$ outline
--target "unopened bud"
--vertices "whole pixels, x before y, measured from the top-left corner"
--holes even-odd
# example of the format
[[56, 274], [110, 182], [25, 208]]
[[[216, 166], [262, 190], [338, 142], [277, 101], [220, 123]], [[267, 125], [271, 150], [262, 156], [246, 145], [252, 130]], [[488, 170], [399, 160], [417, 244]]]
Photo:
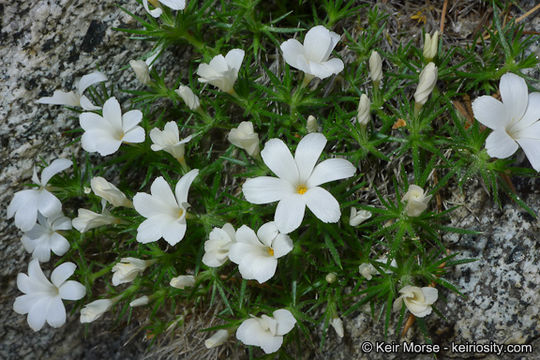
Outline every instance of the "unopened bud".
[[378, 85], [382, 79], [382, 61], [380, 56], [377, 51], [373, 51], [369, 59], [369, 66], [370, 76], [374, 84], [378, 86]]
[[419, 83], [416, 91], [414, 95], [416, 107], [421, 108], [426, 102], [429, 96], [432, 92], [435, 86], [437, 79], [438, 74], [438, 70], [434, 63], [430, 61], [425, 67], [420, 74], [419, 79]]
[[313, 115], [309, 115], [308, 117], [306, 126], [308, 133], [313, 133], [318, 131], [318, 125], [317, 120]]
[[135, 73], [137, 79], [142, 83], [146, 85], [148, 85], [151, 81], [149, 73], [149, 68], [145, 61], [139, 60], [131, 60], [130, 59], [129, 64]]
[[330, 284], [331, 284], [337, 281], [337, 275], [335, 273], [331, 272], [326, 275], [325, 280]]
[[425, 38], [423, 51], [423, 55], [424, 59], [429, 62], [430, 61], [434, 58], [436, 57], [438, 48], [438, 40], [439, 32], [437, 31], [436, 30], [432, 37], [429, 33], [425, 33]]
[[369, 122], [371, 118], [370, 109], [371, 105], [371, 101], [370, 100], [366, 94], [362, 94], [360, 98], [360, 99], [357, 112], [357, 122], [362, 126], [366, 126]]

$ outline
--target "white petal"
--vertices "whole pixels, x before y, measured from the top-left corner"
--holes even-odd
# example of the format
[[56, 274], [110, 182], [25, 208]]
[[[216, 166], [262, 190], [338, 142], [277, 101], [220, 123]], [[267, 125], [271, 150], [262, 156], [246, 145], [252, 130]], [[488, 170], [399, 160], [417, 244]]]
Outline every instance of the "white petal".
[[281, 44], [280, 47], [283, 53], [283, 56], [287, 64], [295, 68], [305, 72], [309, 70], [305, 56], [304, 48], [302, 44], [295, 39], [289, 39]]
[[31, 294], [29, 295], [22, 295], [17, 297], [13, 305], [13, 310], [19, 314], [27, 314], [37, 301], [38, 301], [42, 298], [41, 294]]
[[487, 137], [486, 142], [486, 148], [488, 153], [491, 157], [500, 158], [507, 158], [513, 154], [518, 149], [518, 145], [507, 133], [504, 129], [499, 130], [495, 130]]
[[255, 245], [260, 246], [262, 246], [254, 231], [249, 227], [245, 225], [242, 225], [236, 232], [235, 236], [236, 240], [236, 242]]
[[44, 216], [49, 217], [53, 216], [61, 210], [61, 202], [52, 194], [46, 190], [40, 190], [39, 195], [37, 201], [38, 209]]
[[102, 108], [100, 107], [92, 104], [92, 102], [84, 95], [82, 95], [80, 99], [80, 106], [85, 110], [90, 111], [99, 110]]
[[237, 71], [240, 69], [245, 54], [244, 50], [238, 49], [233, 49], [229, 51], [225, 57], [225, 59], [228, 65], [233, 68]]
[[148, 4], [148, 0], [142, 0], [144, 8], [152, 17], [157, 18], [162, 14], [162, 10], [160, 8], [156, 8], [152, 10], [150, 10]]
[[275, 352], [278, 351], [281, 346], [283, 342], [283, 337], [281, 336], [274, 336], [268, 335], [266, 336], [261, 338], [260, 341], [259, 345], [267, 355]]
[[89, 152], [98, 152], [101, 156], [105, 156], [110, 155], [116, 152], [120, 147], [122, 143], [121, 140], [115, 139], [111, 133], [100, 130], [93, 130], [91, 131], [86, 131], [81, 138], [81, 142], [83, 149]]
[[122, 124], [124, 132], [127, 132], [135, 128], [142, 120], [142, 112], [138, 110], [132, 110], [125, 113], [122, 117]]
[[344, 159], [335, 158], [333, 159], [328, 159], [320, 163], [315, 167], [307, 182], [308, 189], [309, 188], [333, 181], [348, 178], [354, 175], [356, 171], [356, 169], [352, 163]]
[[179, 204], [187, 203], [188, 198], [188, 194], [190, 187], [192, 183], [199, 173], [199, 169], [194, 169], [184, 175], [177, 183], [175, 188], [175, 192], [176, 198]]
[[65, 324], [66, 320], [66, 311], [62, 301], [58, 296], [50, 301], [48, 305], [47, 312], [46, 320], [49, 325], [55, 328], [60, 327]]
[[317, 133], [311, 133], [302, 138], [302, 139], [299, 143], [295, 152], [295, 159], [299, 174], [300, 181], [303, 182], [307, 181], [325, 146], [327, 141], [323, 134]]
[[332, 42], [330, 35], [330, 31], [323, 26], [321, 24], [310, 29], [307, 33], [304, 40], [304, 46], [307, 58], [311, 61], [317, 62], [319, 63], [327, 60], [330, 53], [333, 49]]
[[325, 79], [333, 74], [333, 70], [330, 68], [320, 63], [314, 62], [310, 62], [309, 65], [309, 73], [321, 79]]
[[258, 346], [260, 339], [267, 336], [271, 336], [271, 334], [266, 332], [261, 326], [259, 322], [256, 318], [251, 318], [242, 322], [242, 324], [237, 328], [236, 335], [237, 339], [246, 345], [253, 345]]
[[333, 223], [338, 222], [341, 214], [338, 202], [328, 191], [320, 187], [315, 187], [308, 190], [304, 195], [304, 200], [307, 206], [317, 218], [326, 223]]
[[160, 239], [163, 233], [163, 228], [169, 223], [164, 223], [160, 216], [156, 216], [148, 219], [142, 222], [137, 229], [137, 235], [136, 240], [141, 243], [145, 243], [154, 242]]
[[76, 268], [76, 264], [69, 262], [67, 262], [60, 265], [54, 269], [51, 275], [51, 280], [54, 285], [58, 287], [60, 287], [74, 272]]
[[438, 297], [438, 291], [436, 288], [430, 287], [424, 287], [423, 286], [422, 291], [424, 295], [426, 304], [432, 305], [437, 299]]
[[59, 294], [62, 299], [71, 300], [78, 300], [84, 297], [86, 293], [86, 288], [82, 284], [78, 282], [73, 280], [69, 280], [62, 285], [59, 289]]
[[182, 240], [186, 232], [187, 226], [185, 222], [171, 222], [168, 226], [163, 229], [163, 236], [164, 240], [168, 242], [172, 246], [173, 246]]
[[250, 256], [251, 254], [245, 255], [239, 265], [239, 270], [243, 278], [249, 280], [254, 279], [258, 281], [259, 283], [263, 283], [272, 278], [275, 273], [277, 266], [277, 261], [274, 257], [266, 256]]
[[527, 107], [528, 97], [528, 89], [524, 79], [512, 73], [506, 73], [501, 78], [499, 88], [502, 100], [510, 118], [517, 120], [522, 118]]
[[25, 294], [31, 293], [32, 289], [32, 285], [29, 276], [23, 273], [18, 273], [17, 278], [17, 286], [19, 290]]
[[45, 323], [47, 315], [47, 312], [51, 298], [49, 297], [42, 297], [32, 306], [29, 312], [27, 317], [27, 321], [29, 325], [34, 331], [38, 331], [42, 328]]
[[337, 58], [334, 58], [320, 64], [323, 67], [329, 72], [333, 74], [337, 74], [344, 70], [344, 64], [342, 60]]
[[279, 177], [293, 184], [298, 183], [299, 175], [296, 163], [291, 153], [283, 141], [279, 139], [271, 139], [266, 142], [264, 149], [261, 151], [261, 155], [265, 164]]
[[124, 137], [122, 139], [123, 142], [128, 143], [140, 143], [144, 142], [145, 138], [145, 133], [143, 128], [139, 126], [138, 126], [125, 133]]
[[[30, 281], [35, 284], [36, 283], [41, 284], [45, 287], [48, 288], [53, 286], [45, 276], [40, 266], [38, 261], [36, 259], [32, 260], [31, 260], [28, 266], [28, 276]], [[30, 289], [32, 291], [36, 289]]]
[[[160, 176], [154, 180], [151, 186], [151, 192], [152, 196], [173, 208], [175, 208], [179, 205], [169, 185], [164, 178]], [[164, 212], [165, 208], [161, 211]]]
[[279, 201], [276, 209], [275, 216], [274, 220], [277, 226], [281, 233], [287, 234], [297, 229], [301, 225], [304, 215], [306, 204], [301, 195], [292, 195]]
[[122, 115], [120, 105], [115, 97], [111, 97], [104, 103], [103, 108], [103, 118], [116, 130], [123, 130], [122, 123]]
[[94, 130], [100, 130], [109, 133], [113, 132], [113, 128], [112, 128], [111, 124], [102, 117], [97, 114], [89, 112], [84, 112], [79, 115], [79, 121], [80, 125], [85, 131]]
[[57, 174], [68, 168], [72, 165], [72, 161], [71, 160], [63, 159], [55, 159], [50, 165], [43, 169], [42, 173], [41, 174], [41, 185], [45, 186], [52, 177]]
[[510, 116], [507, 114], [506, 105], [491, 96], [481, 96], [473, 101], [472, 106], [474, 117], [482, 124], [491, 129], [503, 129], [511, 120]]
[[93, 85], [107, 80], [107, 77], [102, 73], [98, 71], [82, 76], [77, 86], [77, 91], [81, 96], [83, 93], [88, 87]]
[[276, 320], [278, 324], [277, 335], [284, 335], [291, 331], [294, 327], [296, 323], [296, 319], [294, 317], [291, 312], [285, 309], [280, 309], [273, 312], [273, 316], [275, 320]]
[[166, 204], [161, 200], [154, 196], [144, 193], [137, 193], [133, 199], [133, 203], [136, 211], [144, 217], [149, 218], [154, 216], [158, 216], [164, 213], [168, 209], [164, 206], [170, 206]]
[[[532, 167], [538, 172], [540, 172], [540, 139], [536, 139], [520, 138], [522, 139], [517, 139], [517, 141], [525, 153]], [[540, 122], [538, 125], [540, 126]]]
[[528, 101], [528, 105], [525, 113], [522, 118], [519, 122], [519, 126], [523, 128], [528, 127], [540, 119], [540, 92], [534, 92], [529, 94]]
[[262, 225], [257, 231], [257, 237], [259, 238], [261, 242], [267, 246], [272, 246], [272, 242], [276, 237], [279, 233], [279, 232], [276, 225], [275, 226], [275, 222], [271, 221]]
[[161, 3], [174, 10], [181, 10], [185, 9], [186, 5], [186, 1], [184, 0], [159, 0]]
[[15, 194], [7, 209], [7, 215], [9, 219], [15, 214], [15, 225], [23, 231], [28, 231], [32, 229], [36, 223], [37, 219], [37, 210], [40, 191], [36, 190], [23, 190], [16, 193]]
[[67, 92], [55, 90], [52, 97], [42, 97], [35, 102], [43, 104], [62, 105], [76, 107], [80, 105], [80, 97], [76, 93], [72, 92]]
[[231, 261], [237, 264], [241, 264], [244, 259], [248, 256], [255, 256], [265, 250], [261, 249], [259, 245], [255, 245], [243, 243], [235, 243], [231, 245], [229, 251], [228, 256]]
[[292, 184], [282, 179], [273, 177], [263, 176], [247, 180], [242, 187], [242, 190], [247, 201], [254, 204], [264, 204], [278, 201], [294, 192], [294, 189]]
[[279, 258], [289, 253], [293, 248], [293, 244], [291, 239], [288, 235], [280, 234], [275, 238], [275, 239], [272, 244], [272, 247], [274, 251], [274, 256], [275, 258]]
[[41, 262], [48, 262], [50, 259], [50, 249], [47, 245], [43, 244], [39, 244], [34, 250], [32, 254], [32, 257], [37, 259]]

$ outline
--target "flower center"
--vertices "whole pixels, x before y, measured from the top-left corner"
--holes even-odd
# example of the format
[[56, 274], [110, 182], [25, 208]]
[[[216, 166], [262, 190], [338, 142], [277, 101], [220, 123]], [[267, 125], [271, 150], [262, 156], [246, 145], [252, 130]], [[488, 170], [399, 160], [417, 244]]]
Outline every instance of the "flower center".
[[306, 185], [302, 184], [299, 184], [298, 186], [297, 184], [296, 191], [298, 194], [302, 194], [306, 193], [308, 189], [307, 189]]
[[268, 254], [268, 255], [273, 257], [274, 255], [274, 251], [271, 247], [267, 247], [266, 250]]
[[184, 211], [181, 207], [179, 210], [178, 208], [178, 212], [177, 214], [178, 218], [182, 217], [182, 216], [184, 212]]
[[125, 135], [124, 131], [122, 130], [116, 132], [115, 137], [116, 139], [121, 141]]

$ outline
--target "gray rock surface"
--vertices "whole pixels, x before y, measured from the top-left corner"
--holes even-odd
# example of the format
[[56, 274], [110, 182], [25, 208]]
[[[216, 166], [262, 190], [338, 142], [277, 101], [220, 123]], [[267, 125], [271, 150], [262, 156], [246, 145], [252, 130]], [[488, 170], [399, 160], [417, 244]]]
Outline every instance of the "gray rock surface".
[[[119, 326], [105, 320], [87, 327], [79, 325], [77, 313], [69, 315], [67, 324], [58, 330], [46, 327], [36, 334], [26, 325], [26, 318], [10, 310], [15, 297], [19, 295], [15, 281], [17, 272], [25, 272], [29, 257], [20, 244], [20, 233], [5, 217], [5, 209], [14, 193], [29, 181], [34, 164], [42, 157], [48, 161], [61, 156], [70, 157], [78, 148], [68, 146], [72, 135], [64, 135], [77, 121], [73, 114], [60, 107], [34, 104], [38, 97], [51, 95], [55, 89], [71, 90], [77, 78], [100, 67], [113, 82], [134, 85], [132, 71], [121, 68], [131, 59], [139, 56], [147, 49], [139, 41], [126, 41], [126, 35], [111, 29], [131, 24], [131, 19], [120, 11], [113, 0], [32, 0], [0, 2], [1, 31], [0, 36], [0, 133], [0, 202], [5, 205], [0, 208], [0, 289], [0, 359], [141, 359], [145, 346], [140, 335], [124, 346], [135, 332], [136, 324]], [[466, 205], [452, 215], [452, 225], [482, 231], [482, 235], [472, 236], [447, 235], [445, 241], [450, 250], [460, 252], [460, 258], [478, 258], [477, 262], [456, 267], [456, 271], [448, 278], [462, 289], [466, 299], [444, 290], [437, 307], [448, 317], [446, 321], [432, 315], [427, 322], [437, 344], [491, 341], [534, 344], [535, 354], [504, 355], [502, 359], [540, 359], [540, 270], [540, 224], [510, 201], [500, 209], [485, 196], [479, 184], [469, 184], [465, 196], [453, 195], [449, 201]], [[331, 330], [324, 351], [312, 353], [307, 357], [331, 359], [431, 359], [430, 355], [403, 355], [363, 354], [360, 346], [363, 341], [383, 341], [381, 324], [374, 324], [367, 310], [349, 319], [344, 319], [346, 334], [345, 339], [338, 339]], [[526, 194], [525, 200], [537, 213], [540, 209], [539, 181], [517, 183], [519, 193]], [[470, 359], [476, 356], [445, 352], [440, 358]], [[420, 340], [421, 336], [414, 327], [409, 331], [408, 339]], [[129, 10], [141, 11], [135, 1], [128, 1]], [[484, 359], [497, 359], [492, 354]], [[391, 331], [390, 339], [397, 338]]]

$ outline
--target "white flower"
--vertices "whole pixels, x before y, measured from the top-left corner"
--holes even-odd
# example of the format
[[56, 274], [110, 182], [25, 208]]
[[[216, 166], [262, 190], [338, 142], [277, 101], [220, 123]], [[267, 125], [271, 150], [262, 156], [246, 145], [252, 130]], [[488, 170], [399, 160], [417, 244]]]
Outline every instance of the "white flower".
[[423, 189], [417, 185], [411, 184], [408, 189], [408, 190], [404, 195], [401, 202], [406, 202], [405, 211], [408, 216], [412, 217], [416, 217], [420, 215], [427, 209], [428, 203], [432, 197], [432, 195], [426, 196]]
[[235, 230], [231, 224], [227, 223], [221, 228], [214, 228], [209, 235], [209, 240], [206, 241], [204, 245], [205, 253], [202, 259], [202, 262], [209, 267], [218, 267], [222, 265], [227, 261], [230, 247], [235, 240]]
[[25, 249], [35, 258], [41, 262], [45, 262], [49, 261], [51, 251], [57, 255], [62, 256], [69, 250], [70, 246], [65, 237], [58, 233], [58, 230], [69, 230], [72, 228], [71, 224], [71, 220], [63, 215], [61, 211], [49, 218], [45, 218], [42, 214], [38, 214], [38, 224], [35, 224], [33, 228], [24, 234], [22, 238], [22, 242]]
[[118, 298], [111, 299], [104, 299], [96, 300], [86, 305], [81, 309], [80, 314], [80, 323], [89, 323], [94, 321], [99, 318], [113, 306], [116, 302]]
[[221, 54], [214, 57], [209, 64], [200, 64], [197, 71], [197, 75], [200, 76], [199, 82], [208, 83], [217, 87], [222, 91], [229, 93], [233, 92], [233, 86], [238, 76], [238, 73], [244, 57], [244, 51], [240, 49], [231, 49], [224, 58]]
[[286, 234], [292, 232], [300, 226], [303, 219], [306, 205], [320, 221], [334, 223], [338, 221], [341, 214], [338, 201], [327, 191], [318, 185], [353, 176], [357, 169], [348, 161], [339, 158], [327, 159], [315, 166], [327, 142], [326, 138], [321, 133], [312, 133], [305, 136], [300, 142], [297, 147], [294, 158], [284, 142], [278, 139], [270, 139], [261, 153], [264, 162], [279, 178], [265, 176], [249, 179], [243, 184], [243, 192], [248, 202], [256, 204], [264, 204], [279, 201], [275, 214], [275, 221], [279, 231]]
[[156, 241], [163, 237], [170, 245], [174, 245], [183, 239], [187, 227], [186, 220], [188, 191], [193, 181], [200, 171], [195, 168], [183, 176], [176, 185], [174, 195], [169, 185], [163, 177], [156, 178], [151, 186], [151, 194], [143, 193], [137, 193], [133, 200], [136, 211], [146, 218], [144, 222], [140, 224], [137, 230], [137, 241], [143, 243], [147, 243]]
[[153, 261], [147, 261], [136, 258], [130, 257], [122, 258], [118, 263], [113, 266], [112, 271], [113, 272], [112, 283], [113, 286], [117, 286], [121, 284], [131, 282], [149, 266], [155, 262]]
[[143, 84], [148, 85], [151, 81], [151, 79], [149, 73], [149, 67], [147, 63], [145, 61], [141, 60], [131, 60], [130, 59], [129, 64], [135, 73], [137, 80], [141, 82]]
[[239, 228], [236, 233], [236, 241], [231, 246], [229, 252], [229, 259], [233, 262], [239, 265], [239, 271], [244, 279], [256, 279], [260, 284], [270, 279], [275, 273], [277, 266], [277, 259], [289, 253], [293, 248], [292, 240], [286, 235], [279, 232], [274, 222], [269, 222], [260, 227], [256, 234], [252, 229], [245, 225]]
[[242, 322], [236, 332], [236, 338], [246, 345], [252, 345], [261, 347], [266, 354], [274, 353], [280, 348], [283, 342], [283, 336], [292, 330], [297, 321], [289, 310], [284, 309], [280, 309], [273, 312], [273, 318], [263, 314], [261, 317], [253, 317]]
[[424, 287], [420, 288], [415, 286], [404, 286], [399, 292], [401, 295], [394, 301], [393, 306], [394, 311], [400, 310], [404, 302], [409, 311], [415, 316], [421, 318], [429, 315], [432, 311], [432, 304], [438, 299], [438, 292], [436, 288], [430, 287]]
[[336, 45], [340, 39], [340, 35], [327, 29], [321, 24], [310, 29], [306, 34], [303, 46], [297, 39], [290, 39], [284, 42], [280, 46], [285, 60], [289, 65], [310, 75], [321, 79], [325, 79], [333, 74], [337, 74], [345, 68], [342, 60], [336, 58], [328, 59]]
[[435, 86], [437, 80], [438, 74], [437, 68], [433, 62], [429, 62], [425, 67], [420, 74], [419, 79], [419, 83], [416, 91], [414, 95], [416, 105], [420, 107], [425, 104], [429, 96], [432, 92]]
[[72, 220], [72, 224], [75, 229], [82, 233], [86, 232], [92, 229], [102, 226], [114, 224], [118, 224], [120, 220], [113, 216], [106, 210], [103, 211], [103, 214], [99, 214], [89, 210], [80, 208], [82, 209], [78, 209], [78, 216]]
[[185, 144], [189, 142], [193, 136], [189, 136], [181, 140], [180, 141], [178, 125], [173, 121], [165, 123], [164, 130], [160, 130], [157, 128], [153, 128], [150, 132], [150, 137], [153, 143], [150, 148], [154, 151], [165, 151], [170, 154], [179, 161], [183, 162], [185, 153]]
[[318, 125], [317, 120], [313, 115], [309, 115], [307, 120], [306, 127], [308, 133], [313, 133], [318, 131]]
[[369, 59], [369, 70], [371, 79], [375, 84], [379, 84], [382, 79], [383, 74], [382, 73], [382, 60], [378, 52], [376, 51], [372, 51], [372, 52]]
[[363, 126], [367, 125], [371, 119], [371, 108], [370, 110], [371, 104], [370, 99], [368, 98], [366, 94], [362, 94], [360, 98], [360, 99], [357, 111], [357, 115], [356, 119], [359, 124]]
[[61, 299], [68, 300], [78, 300], [85, 296], [86, 290], [84, 286], [78, 282], [72, 280], [66, 281], [75, 271], [76, 265], [70, 262], [63, 263], [53, 270], [51, 274], [51, 279], [52, 283], [46, 278], [41, 269], [38, 260], [34, 259], [28, 264], [28, 275], [19, 272], [17, 279], [17, 285], [19, 290], [25, 294], [17, 297], [13, 305], [14, 311], [20, 314], [28, 314], [27, 321], [30, 327], [35, 331], [40, 330], [46, 321], [50, 326], [57, 328], [63, 325], [66, 321], [66, 311]]
[[48, 166], [42, 170], [40, 180], [35, 169], [31, 180], [40, 188], [19, 191], [15, 194], [7, 209], [7, 218], [15, 217], [15, 225], [23, 231], [29, 231], [36, 224], [38, 211], [46, 217], [50, 217], [61, 211], [61, 203], [56, 197], [47, 190], [47, 185], [50, 179], [55, 175], [66, 169], [72, 165], [72, 161], [65, 159], [56, 159]]
[[370, 212], [366, 210], [361, 210], [359, 211], [355, 208], [351, 208], [351, 212], [350, 216], [349, 225], [354, 227], [359, 225], [370, 218], [372, 216], [371, 212]]
[[139, 143], [144, 142], [145, 134], [143, 128], [136, 125], [142, 121], [142, 113], [138, 110], [129, 111], [123, 115], [119, 104], [115, 97], [107, 99], [103, 107], [103, 116], [89, 112], [82, 113], [79, 117], [80, 125], [85, 131], [81, 139], [83, 149], [89, 152], [97, 152], [103, 156], [109, 155], [115, 153], [120, 147], [122, 143]]
[[148, 304], [150, 299], [149, 298], [148, 296], [144, 295], [144, 296], [137, 298], [130, 302], [129, 306], [131, 307], [135, 307], [147, 305]]
[[83, 93], [88, 87], [100, 82], [106, 81], [107, 77], [102, 73], [97, 71], [86, 75], [81, 78], [76, 87], [76, 91], [66, 92], [58, 90], [54, 91], [53, 97], [43, 97], [37, 100], [37, 103], [57, 105], [63, 105], [75, 107], [81, 107], [85, 110], [96, 110], [101, 109], [97, 106], [93, 105], [87, 97]]
[[436, 30], [432, 37], [429, 33], [425, 33], [425, 38], [423, 52], [423, 57], [427, 60], [429, 61], [433, 59], [437, 55], [438, 45], [438, 40], [439, 32], [437, 31]]
[[209, 349], [219, 346], [226, 342], [229, 336], [229, 332], [228, 331], [224, 329], [220, 329], [209, 338], [205, 340], [205, 346], [208, 350]]
[[102, 177], [95, 177], [91, 179], [91, 188], [95, 195], [107, 201], [114, 207], [124, 206], [125, 207], [133, 207], [132, 202], [127, 198], [125, 194], [121, 191], [114, 185]]
[[540, 120], [540, 92], [535, 92], [528, 94], [528, 89], [524, 80], [515, 74], [507, 73], [501, 77], [499, 86], [502, 102], [490, 96], [482, 96], [476, 99], [472, 105], [475, 118], [484, 125], [493, 130], [486, 140], [487, 153], [492, 157], [499, 158], [508, 158], [521, 146], [532, 166], [536, 171], [540, 171]]
[[228, 141], [234, 145], [240, 148], [245, 150], [250, 156], [254, 157], [259, 154], [259, 139], [258, 134], [254, 132], [254, 128], [252, 122], [244, 121], [236, 128], [231, 129], [228, 135]]
[[181, 275], [176, 277], [175, 277], [170, 280], [170, 286], [179, 289], [183, 289], [187, 287], [193, 287], [195, 283], [196, 278], [192, 275]]
[[[373, 264], [369, 263], [362, 263], [359, 267], [359, 271], [362, 276], [364, 276], [367, 280], [371, 280], [373, 275], [378, 275], [379, 273]], [[382, 257], [377, 260], [376, 261], [380, 267], [385, 268], [387, 267], [387, 259], [386, 257]], [[397, 264], [395, 259], [393, 259], [390, 264], [391, 267], [397, 267]], [[392, 269], [387, 269], [383, 271], [388, 274], [392, 273]]]
[[[162, 10], [159, 6], [159, 3], [166, 5], [168, 7], [174, 10], [181, 10], [185, 9], [186, 5], [186, 0], [159, 0], [158, 4], [158, 0], [142, 0], [145, 9], [152, 17], [157, 18], [162, 14]], [[151, 11], [148, 5], [148, 1], [156, 8]]]
[[336, 317], [331, 320], [330, 324], [334, 329], [335, 330], [338, 337], [343, 338], [344, 336], [344, 332], [343, 321], [338, 317]]
[[197, 95], [194, 94], [192, 90], [188, 87], [183, 85], [180, 85], [178, 89], [174, 91], [182, 98], [182, 99], [189, 108], [189, 109], [193, 111], [197, 110], [200, 106], [200, 101]]

